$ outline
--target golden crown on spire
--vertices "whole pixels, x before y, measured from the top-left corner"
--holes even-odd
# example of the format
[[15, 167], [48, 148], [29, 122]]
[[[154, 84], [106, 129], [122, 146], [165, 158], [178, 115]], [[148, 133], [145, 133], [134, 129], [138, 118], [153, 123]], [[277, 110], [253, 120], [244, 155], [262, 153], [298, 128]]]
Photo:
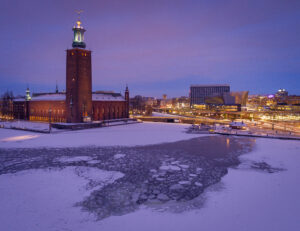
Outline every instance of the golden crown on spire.
[[82, 10], [76, 10], [74, 11], [78, 14], [78, 18], [76, 22], [77, 25], [76, 28], [83, 28], [81, 27], [80, 14], [84, 11]]
[[85, 30], [82, 26], [82, 24], [80, 18], [80, 14], [84, 11], [80, 10], [79, 10], [74, 11], [78, 14], [78, 18], [75, 25], [74, 26], [72, 30], [73, 30], [74, 34], [72, 46], [74, 48], [85, 48], [86, 46], [86, 44], [84, 42], [84, 34]]

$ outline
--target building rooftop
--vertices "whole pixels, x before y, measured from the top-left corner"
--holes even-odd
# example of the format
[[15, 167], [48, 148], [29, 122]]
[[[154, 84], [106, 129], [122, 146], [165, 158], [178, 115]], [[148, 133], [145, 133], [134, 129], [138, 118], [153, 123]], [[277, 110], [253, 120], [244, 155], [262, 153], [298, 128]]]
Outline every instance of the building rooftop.
[[38, 94], [33, 94], [32, 99], [31, 97], [31, 101], [65, 101], [66, 97], [65, 93], [42, 93]]
[[26, 100], [25, 97], [16, 97], [18, 98], [14, 98], [13, 101], [25, 101]]
[[[125, 101], [125, 99], [120, 93], [108, 92], [101, 91], [97, 91], [93, 93], [92, 94], [92, 101]], [[31, 101], [65, 101], [66, 99], [66, 94], [64, 93], [34, 93], [31, 99]], [[23, 97], [21, 98], [14, 99], [14, 101], [25, 101], [25, 98]]]
[[124, 97], [119, 93], [110, 93], [107, 92], [103, 93], [93, 93], [92, 96], [92, 101], [125, 101]]
[[226, 84], [206, 84], [200, 85], [202, 84], [198, 85], [200, 84], [196, 85], [191, 85], [191, 87], [220, 87], [218, 86], [222, 87], [227, 86], [225, 87], [230, 87], [230, 85]]

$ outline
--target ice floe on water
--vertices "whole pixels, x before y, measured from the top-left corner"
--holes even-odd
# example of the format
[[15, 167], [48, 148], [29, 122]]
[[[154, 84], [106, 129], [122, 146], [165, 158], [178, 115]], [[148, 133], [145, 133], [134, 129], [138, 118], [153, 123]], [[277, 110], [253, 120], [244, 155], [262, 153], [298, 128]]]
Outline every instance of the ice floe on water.
[[181, 185], [190, 185], [192, 183], [189, 181], [179, 181], [178, 183]]
[[198, 172], [200, 172], [204, 169], [200, 168], [196, 168], [197, 173]]
[[123, 158], [127, 155], [125, 154], [118, 153], [120, 154], [115, 154], [114, 157], [114, 159], [118, 159]]
[[92, 164], [98, 164], [102, 162], [99, 160], [90, 160], [85, 163]]
[[183, 169], [188, 169], [189, 167], [189, 165], [182, 164], [178, 165]]
[[164, 165], [159, 168], [159, 169], [163, 171], [179, 171], [182, 169], [180, 167], [173, 165]]
[[98, 189], [104, 186], [105, 185], [113, 183], [116, 180], [124, 176], [124, 174], [120, 172], [114, 171], [107, 171], [91, 167], [79, 166], [74, 168], [75, 173], [80, 177], [84, 178], [88, 181], [87, 188], [88, 189], [94, 189], [92, 190]]
[[194, 184], [199, 187], [203, 187], [203, 184], [200, 182], [195, 182]]
[[58, 161], [64, 163], [70, 163], [74, 162], [87, 161], [92, 161], [93, 159], [92, 157], [88, 156], [74, 156], [76, 157], [62, 156], [64, 157], [60, 157], [56, 159]]

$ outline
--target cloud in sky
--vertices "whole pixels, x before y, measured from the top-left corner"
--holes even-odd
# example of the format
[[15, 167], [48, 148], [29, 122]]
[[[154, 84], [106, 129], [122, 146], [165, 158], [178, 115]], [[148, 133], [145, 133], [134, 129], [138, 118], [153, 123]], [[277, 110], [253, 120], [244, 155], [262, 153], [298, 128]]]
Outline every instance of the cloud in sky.
[[0, 19], [3, 23], [1, 38], [2, 61], [0, 67], [1, 92], [13, 86], [15, 91], [21, 93], [28, 84], [38, 90], [53, 90], [57, 79], [62, 89], [65, 84], [65, 50], [71, 47], [72, 37], [71, 29], [76, 20], [75, 9], [83, 9], [82, 19], [83, 25], [87, 30], [86, 35], [87, 47], [92, 50], [93, 82], [93, 90], [100, 89], [122, 91], [127, 82], [134, 94], [160, 95], [166, 93], [172, 96], [187, 95], [189, 84], [214, 83], [230, 83], [233, 90], [249, 90], [253, 93], [273, 92], [278, 88], [283, 87], [296, 94], [300, 94], [300, 28], [298, 24], [300, 17], [300, 2], [291, 0], [240, 0], [190, 1], [186, 0], [120, 1], [107, 0], [103, 1], [40, 1], [36, 0], [20, 1], [5, 1]]

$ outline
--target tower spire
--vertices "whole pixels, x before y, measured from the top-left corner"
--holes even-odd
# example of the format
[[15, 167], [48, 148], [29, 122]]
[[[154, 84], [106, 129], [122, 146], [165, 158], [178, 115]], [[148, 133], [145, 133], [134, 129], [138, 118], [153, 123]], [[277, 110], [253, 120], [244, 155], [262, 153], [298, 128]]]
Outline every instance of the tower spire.
[[56, 79], [56, 88], [55, 93], [58, 93], [59, 92], [58, 88], [58, 84]]
[[27, 86], [25, 99], [26, 101], [30, 101], [31, 100], [30, 91], [28, 85]]
[[82, 27], [81, 23], [82, 25], [80, 18], [80, 14], [84, 11], [80, 10], [76, 10], [77, 15], [78, 13], [78, 18], [76, 22], [76, 24], [73, 28], [74, 36], [72, 46], [74, 48], [85, 48], [86, 46], [86, 44], [84, 42], [84, 33], [86, 30]]
[[75, 11], [78, 15], [78, 21], [80, 21], [80, 14], [84, 11], [82, 10], [75, 10]]

